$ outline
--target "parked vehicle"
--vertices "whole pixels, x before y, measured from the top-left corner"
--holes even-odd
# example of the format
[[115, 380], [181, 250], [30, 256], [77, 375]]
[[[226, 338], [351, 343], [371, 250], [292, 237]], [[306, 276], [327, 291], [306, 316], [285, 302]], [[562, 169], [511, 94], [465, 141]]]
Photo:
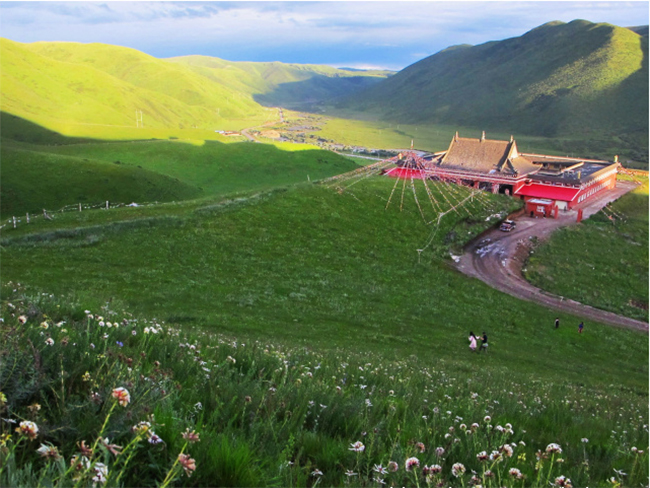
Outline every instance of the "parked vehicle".
[[511, 220], [506, 220], [500, 225], [500, 230], [505, 232], [509, 232], [515, 229], [516, 227], [516, 222], [515, 222]]

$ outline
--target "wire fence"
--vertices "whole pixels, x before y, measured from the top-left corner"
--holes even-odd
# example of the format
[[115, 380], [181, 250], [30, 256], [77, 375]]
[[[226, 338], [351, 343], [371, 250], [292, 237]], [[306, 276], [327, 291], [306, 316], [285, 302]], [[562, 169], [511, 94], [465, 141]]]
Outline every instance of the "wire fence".
[[79, 212], [98, 209], [107, 210], [125, 207], [146, 207], [160, 204], [162, 202], [151, 202], [139, 203], [133, 202], [128, 204], [122, 203], [112, 203], [108, 200], [100, 203], [80, 203], [67, 205], [57, 210], [51, 210], [43, 209], [41, 213], [31, 213], [27, 212], [25, 215], [17, 216], [13, 216], [0, 225], [0, 230], [5, 228], [16, 229], [19, 225], [32, 223], [39, 220], [53, 220], [57, 214], [69, 212]]

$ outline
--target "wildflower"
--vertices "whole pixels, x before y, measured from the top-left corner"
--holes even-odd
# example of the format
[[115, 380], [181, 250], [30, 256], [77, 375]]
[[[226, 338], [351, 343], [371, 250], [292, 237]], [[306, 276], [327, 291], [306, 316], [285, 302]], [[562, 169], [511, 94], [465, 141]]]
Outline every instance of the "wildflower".
[[163, 441], [158, 435], [153, 432], [152, 432], [148, 440], [149, 443], [152, 444], [158, 444], [163, 442]]
[[81, 456], [74, 454], [71, 459], [70, 466], [76, 470], [74, 471], [79, 471], [90, 468], [90, 462], [88, 458], [84, 456]]
[[425, 451], [425, 445], [421, 442], [417, 442], [416, 444], [416, 448], [418, 449], [420, 453], [424, 453]]
[[366, 449], [365, 448], [364, 444], [359, 441], [355, 442], [356, 443], [351, 444], [351, 448], [348, 449], [355, 452], [362, 452]]
[[456, 477], [459, 477], [463, 475], [466, 471], [466, 470], [465, 466], [461, 463], [455, 463], [452, 467], [452, 475]]
[[488, 469], [484, 472], [484, 476], [487, 478], [491, 478], [495, 476], [493, 471]]
[[84, 440], [83, 440], [79, 443], [78, 441], [77, 445], [82, 455], [83, 456], [87, 458], [91, 458], [93, 454], [93, 453], [92, 449], [87, 446], [86, 445]]
[[18, 321], [22, 324], [25, 324], [27, 321], [27, 316], [25, 315], [21, 315], [18, 317]]
[[420, 464], [418, 458], [414, 457], [411, 457], [406, 460], [405, 465], [405, 469], [410, 472], [414, 467], [419, 467]]
[[61, 458], [57, 448], [51, 444], [49, 445], [41, 444], [41, 447], [37, 451], [40, 455], [48, 460], [57, 460]]
[[27, 407], [33, 415], [34, 414], [41, 410], [41, 405], [37, 403], [35, 403]]
[[483, 462], [487, 461], [489, 457], [486, 451], [482, 451], [476, 455], [477, 459], [482, 462]]
[[446, 450], [442, 447], [437, 447], [435, 451], [437, 456], [440, 457], [444, 455], [445, 451]]
[[87, 382], [91, 380], [91, 377], [89, 372], [87, 370], [83, 376], [82, 375], [82, 380], [85, 382]]
[[546, 448], [546, 453], [562, 453], [562, 449], [561, 448], [558, 444], [554, 443], [550, 443]]
[[122, 449], [122, 446], [119, 446], [115, 444], [111, 444], [109, 438], [100, 438], [102, 445], [109, 450], [109, 452], [115, 456], [119, 455]]
[[15, 431], [26, 436], [31, 440], [35, 439], [38, 434], [38, 426], [34, 422], [28, 421], [21, 421], [18, 427]]
[[490, 461], [495, 462], [501, 462], [503, 459], [502, 455], [499, 451], [493, 450], [489, 457]]
[[50, 336], [47, 340], [46, 338], [45, 344], [49, 346], [53, 346], [54, 345], [54, 341]]
[[560, 476], [556, 478], [555, 477], [554, 486], [566, 488], [572, 488], [572, 483], [570, 479], [565, 477], [566, 476]]
[[315, 477], [318, 476], [322, 476], [323, 474], [323, 472], [316, 468], [312, 471], [311, 476]]
[[137, 335], [137, 333], [135, 329], [133, 330], [131, 331], [133, 332], [131, 332], [133, 336]]
[[491, 421], [491, 417], [489, 416], [485, 416], [483, 420], [484, 420], [485, 423], [489, 423]]
[[117, 399], [119, 404], [124, 407], [130, 403], [130, 396], [129, 391], [122, 387], [113, 389], [112, 393], [112, 397]]
[[440, 465], [434, 464], [429, 467], [429, 474], [433, 475], [438, 474], [442, 472], [442, 468]]
[[229, 356], [225, 359], [229, 362], [233, 364], [237, 363], [236, 362], [236, 360], [231, 356]]
[[189, 428], [187, 428], [185, 432], [181, 436], [190, 443], [195, 443], [200, 441], [199, 437], [199, 433], [196, 433], [194, 430], [190, 432]]
[[203, 407], [201, 402], [197, 402], [194, 406], [195, 410], [202, 410]]
[[346, 471], [345, 475], [349, 477], [354, 476], [355, 476], [358, 474], [356, 473], [351, 470], [346, 470]]
[[43, 321], [40, 325], [40, 327], [44, 329], [45, 330], [47, 330], [49, 327], [49, 323], [48, 325], [47, 321]]
[[390, 472], [396, 472], [399, 468], [399, 464], [394, 461], [389, 461], [387, 467]]
[[189, 454], [179, 454], [178, 458], [178, 462], [180, 463], [184, 470], [186, 475], [189, 477], [195, 471], [196, 467], [195, 459], [191, 458]]
[[96, 404], [100, 404], [102, 400], [101, 395], [97, 392], [92, 392], [91, 395], [91, 401]]
[[116, 343], [119, 347], [123, 347], [124, 344], [120, 341], [116, 341]]
[[93, 467], [95, 474], [92, 479], [95, 485], [97, 483], [105, 484], [108, 476], [108, 469], [106, 465], [102, 463], [98, 462]]
[[516, 468], [511, 468], [509, 471], [509, 475], [514, 478], [519, 479], [521, 479], [523, 476], [520, 470]]
[[638, 448], [634, 446], [630, 449], [632, 451], [630, 452], [636, 453], [638, 452]]
[[470, 427], [471, 431], [474, 432], [479, 428], [479, 424], [477, 423], [472, 423]]
[[626, 473], [621, 470], [614, 469], [614, 470], [618, 475], [622, 477], [623, 476], [627, 476], [627, 473]]
[[513, 450], [512, 446], [508, 444], [505, 444], [500, 447], [500, 451], [507, 457], [512, 457], [513, 455]]
[[372, 470], [380, 474], [384, 475], [388, 474], [388, 470], [380, 464], [375, 464]]

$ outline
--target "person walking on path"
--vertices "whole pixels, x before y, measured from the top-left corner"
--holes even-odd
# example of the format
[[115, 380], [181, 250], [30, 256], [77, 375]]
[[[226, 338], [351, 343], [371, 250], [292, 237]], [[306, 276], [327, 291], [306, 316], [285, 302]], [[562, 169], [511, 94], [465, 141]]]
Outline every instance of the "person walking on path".
[[471, 351], [474, 352], [476, 351], [477, 345], [477, 339], [473, 332], [470, 331], [469, 338], [470, 344], [469, 346]]
[[487, 354], [488, 348], [488, 338], [485, 332], [483, 332], [482, 339], [481, 350], [484, 350]]
[[560, 322], [559, 318], [556, 318], [555, 321], [555, 329], [558, 329], [559, 327]]
[[583, 322], [580, 322], [578, 329], [579, 327], [579, 333], [581, 334], [583, 330], [584, 326]]

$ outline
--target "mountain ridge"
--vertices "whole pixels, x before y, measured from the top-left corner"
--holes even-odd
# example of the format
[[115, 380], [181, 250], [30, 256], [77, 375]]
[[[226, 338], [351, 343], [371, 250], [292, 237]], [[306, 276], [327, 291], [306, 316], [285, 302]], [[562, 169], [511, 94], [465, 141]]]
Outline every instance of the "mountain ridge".
[[629, 29], [602, 23], [597, 25], [582, 19], [567, 23], [555, 21], [544, 24], [518, 37], [471, 46], [453, 46], [417, 62], [378, 84], [338, 103], [336, 107], [363, 112], [373, 112], [380, 118], [401, 122], [456, 123], [463, 126], [505, 129], [550, 137], [593, 130], [613, 131], [611, 115], [617, 117], [624, 131], [647, 131], [647, 39]]

